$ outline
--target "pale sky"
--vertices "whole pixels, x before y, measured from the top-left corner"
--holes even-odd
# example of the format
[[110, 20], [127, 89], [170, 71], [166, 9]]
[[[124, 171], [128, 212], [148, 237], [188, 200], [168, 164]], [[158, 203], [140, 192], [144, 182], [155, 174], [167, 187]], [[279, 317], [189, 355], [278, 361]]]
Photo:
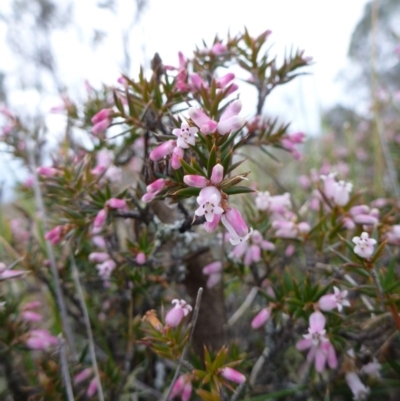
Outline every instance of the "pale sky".
[[[202, 48], [202, 38], [209, 44], [217, 33], [222, 40], [230, 30], [231, 36], [243, 31], [246, 26], [251, 34], [257, 35], [269, 28], [272, 32], [269, 41], [273, 46], [272, 51], [282, 55], [285, 49], [291, 47], [304, 49], [307, 56], [312, 56], [315, 64], [308, 69], [309, 75], [277, 89], [266, 102], [265, 113], [276, 114], [293, 123], [292, 130], [301, 130], [313, 136], [320, 133], [320, 115], [321, 109], [335, 104], [346, 96], [343, 87], [337, 79], [338, 74], [346, 65], [346, 57], [351, 34], [362, 13], [367, 0], [204, 0], [197, 2], [186, 0], [150, 0], [146, 10], [132, 30], [130, 36], [131, 76], [135, 75], [141, 63], [146, 66], [156, 51], [160, 54], [165, 64], [176, 65], [178, 50], [189, 56], [196, 45]], [[120, 8], [114, 13], [96, 8], [97, 0], [77, 0], [73, 18], [77, 25], [54, 35], [52, 42], [58, 61], [60, 76], [67, 86], [72, 97], [84, 96], [83, 83], [86, 78], [96, 87], [100, 87], [101, 83], [114, 84], [120, 73], [125, 72], [121, 38], [123, 31], [128, 31], [132, 20], [137, 14], [132, 1], [120, 0]], [[34, 113], [38, 110], [45, 111], [60, 103], [56, 94], [46, 96], [34, 90], [16, 90], [19, 72], [14, 56], [4, 48], [0, 62], [0, 69], [8, 73], [7, 86], [11, 94], [10, 98], [11, 106]], [[252, 89], [239, 82], [244, 115], [249, 116], [253, 113], [255, 104]], [[93, 28], [107, 33], [106, 39], [94, 50], [89, 49], [93, 36]], [[62, 126], [62, 121], [53, 118], [49, 121], [53, 127]], [[4, 43], [5, 28], [0, 25], [0, 43]], [[5, 7], [8, 0], [0, 0]]]

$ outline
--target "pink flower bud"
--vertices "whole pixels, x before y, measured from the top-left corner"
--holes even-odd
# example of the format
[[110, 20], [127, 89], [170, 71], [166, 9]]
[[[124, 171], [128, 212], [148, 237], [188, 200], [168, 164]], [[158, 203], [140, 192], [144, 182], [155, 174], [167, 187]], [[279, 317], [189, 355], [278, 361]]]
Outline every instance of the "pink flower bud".
[[354, 222], [358, 224], [369, 225], [376, 225], [379, 221], [376, 217], [369, 215], [363, 214], [359, 214], [353, 217]]
[[96, 124], [104, 120], [108, 120], [111, 115], [112, 115], [113, 111], [114, 110], [106, 108], [101, 110], [92, 117], [91, 122], [94, 124]]
[[217, 87], [222, 88], [223, 88], [229, 84], [229, 82], [230, 82], [235, 78], [235, 74], [231, 73], [227, 73], [227, 74], [216, 80]]
[[212, 134], [210, 133], [216, 132], [215, 131], [217, 127], [217, 123], [209, 118], [201, 109], [196, 108], [192, 107], [188, 111], [189, 116], [200, 129], [201, 132], [205, 135]]
[[207, 178], [199, 175], [185, 175], [183, 178], [184, 183], [189, 186], [191, 187], [202, 188], [206, 187], [208, 182]]
[[21, 313], [21, 318], [26, 321], [31, 322], [38, 322], [42, 321], [42, 315], [39, 314], [35, 312], [31, 311], [28, 310]]
[[160, 160], [166, 156], [172, 153], [172, 152], [176, 146], [176, 141], [174, 140], [170, 140], [164, 143], [163, 143], [151, 151], [149, 156], [151, 160], [156, 161]]
[[182, 159], [184, 155], [184, 151], [182, 147], [176, 146], [173, 150], [171, 160], [171, 167], [175, 170], [179, 169], [181, 166], [181, 159]]
[[60, 225], [55, 227], [52, 230], [48, 231], [45, 235], [45, 239], [51, 242], [52, 245], [56, 245], [57, 244], [62, 240], [63, 236], [63, 226]]
[[96, 216], [93, 224], [95, 228], [101, 228], [104, 224], [107, 218], [107, 210], [105, 209], [101, 209]]
[[269, 319], [271, 315], [271, 309], [269, 308], [264, 308], [255, 316], [251, 323], [251, 327], [254, 329], [257, 329], [264, 325]]
[[98, 382], [96, 377], [94, 377], [90, 382], [88, 388], [86, 392], [87, 397], [91, 398], [92, 397], [95, 395], [98, 389]]
[[142, 265], [146, 263], [146, 257], [145, 253], [141, 252], [139, 252], [136, 256], [136, 263], [139, 263], [137, 264]]
[[51, 167], [41, 166], [42, 167], [38, 167], [36, 171], [37, 171], [38, 174], [44, 177], [52, 177], [58, 174], [59, 172], [59, 170], [55, 168]]
[[166, 180], [162, 178], [160, 178], [155, 181], [147, 186], [147, 188], [146, 188], [148, 193], [155, 193], [160, 191], [164, 188], [166, 184]]
[[336, 298], [334, 294], [326, 294], [319, 299], [318, 304], [321, 310], [325, 311], [329, 311], [335, 309], [337, 305], [337, 303]]
[[49, 331], [44, 329], [39, 329], [35, 330], [31, 330], [29, 333], [29, 336], [25, 343], [30, 349], [39, 350], [45, 350], [50, 347], [58, 344], [58, 338], [51, 335]]
[[165, 321], [168, 326], [175, 327], [180, 324], [184, 316], [184, 312], [182, 308], [178, 308], [174, 307], [168, 312], [166, 316]]
[[189, 78], [193, 85], [195, 89], [199, 90], [203, 87], [207, 87], [207, 83], [203, 80], [199, 74], [195, 73], [194, 73], [190, 75]]
[[223, 179], [224, 173], [224, 169], [222, 165], [221, 164], [217, 164], [213, 167], [211, 177], [211, 182], [216, 185], [221, 183], [221, 182]]
[[32, 301], [23, 305], [23, 310], [26, 310], [35, 309], [41, 306], [41, 302], [39, 301]]
[[92, 127], [92, 131], [93, 135], [98, 135], [106, 131], [108, 127], [109, 127], [111, 123], [110, 120], [106, 119], [97, 123]]
[[156, 196], [158, 194], [154, 193], [147, 193], [143, 195], [141, 199], [142, 202], [147, 203], [151, 202]]
[[252, 228], [249, 232], [249, 229], [247, 225], [242, 216], [238, 210], [234, 208], [230, 208], [222, 215], [221, 220], [225, 227], [226, 227], [232, 238], [231, 237], [230, 241], [232, 245], [236, 245], [241, 242], [247, 240], [252, 233]]
[[244, 383], [246, 380], [245, 376], [239, 372], [232, 368], [228, 367], [225, 367], [220, 370], [221, 375], [226, 379], [234, 382], [240, 384]]
[[106, 202], [106, 206], [107, 206], [114, 209], [122, 209], [127, 207], [126, 201], [122, 199], [115, 198], [111, 198]]
[[215, 273], [220, 273], [222, 270], [222, 262], [218, 261], [215, 261], [205, 266], [202, 270], [203, 274], [208, 275]]
[[221, 215], [219, 214], [214, 214], [213, 220], [211, 222], [207, 221], [203, 225], [206, 232], [214, 232], [217, 228], [221, 219]]
[[370, 210], [370, 208], [366, 205], [360, 205], [352, 207], [351, 207], [349, 211], [352, 216], [355, 216], [359, 214], [368, 214]]
[[189, 381], [187, 381], [182, 391], [181, 398], [182, 401], [189, 401], [190, 398], [192, 393], [192, 383]]
[[92, 368], [86, 368], [81, 371], [81, 372], [74, 376], [73, 381], [74, 384], [77, 385], [82, 382], [88, 379], [92, 374]]
[[225, 45], [219, 42], [216, 42], [212, 47], [210, 51], [213, 55], [221, 55], [227, 52], [228, 49], [227, 48]]
[[90, 262], [101, 263], [109, 259], [110, 259], [110, 255], [108, 253], [104, 252], [92, 252], [89, 256], [88, 258]]
[[206, 285], [207, 288], [212, 288], [220, 282], [222, 278], [222, 274], [220, 273], [214, 273], [210, 274], [207, 280]]

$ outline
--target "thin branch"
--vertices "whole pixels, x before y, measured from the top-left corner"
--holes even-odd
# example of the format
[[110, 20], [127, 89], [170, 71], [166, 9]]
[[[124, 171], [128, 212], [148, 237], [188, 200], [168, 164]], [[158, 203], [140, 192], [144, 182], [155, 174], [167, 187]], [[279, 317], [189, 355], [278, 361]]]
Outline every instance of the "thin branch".
[[59, 349], [61, 365], [62, 375], [68, 401], [73, 401], [75, 400], [72, 387], [70, 374], [69, 372], [68, 365], [67, 356], [65, 348], [65, 343], [64, 339], [61, 334], [57, 337], [59, 337], [60, 344]]
[[188, 340], [184, 348], [176, 369], [175, 373], [168, 390], [163, 399], [163, 401], [168, 401], [170, 397], [173, 387], [179, 375], [182, 363], [186, 358], [187, 353], [191, 344], [192, 339], [197, 320], [200, 307], [201, 300], [203, 289], [201, 286], [198, 291], [195, 306], [191, 323], [191, 326]]
[[92, 365], [95, 375], [97, 381], [98, 389], [98, 397], [100, 401], [104, 401], [104, 396], [102, 387], [100, 377], [96, 356], [93, 335], [91, 327], [90, 320], [83, 293], [82, 287], [80, 283], [78, 270], [73, 256], [71, 252], [70, 258], [73, 277], [77, 291], [78, 297], [80, 301], [87, 333], [89, 345], [89, 349], [91, 357]]

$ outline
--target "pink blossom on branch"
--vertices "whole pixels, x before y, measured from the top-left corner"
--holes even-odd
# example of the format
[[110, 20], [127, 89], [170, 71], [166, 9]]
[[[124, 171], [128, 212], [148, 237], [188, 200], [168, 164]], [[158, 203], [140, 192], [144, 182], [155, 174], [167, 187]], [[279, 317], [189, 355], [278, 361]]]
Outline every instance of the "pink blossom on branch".
[[328, 294], [324, 295], [319, 299], [318, 304], [319, 308], [324, 311], [329, 311], [337, 308], [340, 313], [345, 306], [350, 306], [350, 302], [346, 299], [348, 292], [347, 290], [341, 291], [336, 287], [333, 287], [334, 289], [334, 294]]
[[354, 248], [354, 252], [359, 256], [362, 258], [367, 258], [371, 257], [374, 251], [374, 246], [377, 242], [374, 238], [369, 238], [369, 234], [367, 232], [363, 232], [360, 237], [356, 236], [357, 237], [353, 237], [352, 242], [356, 244]]
[[240, 384], [244, 383], [246, 381], [246, 377], [242, 374], [236, 370], [232, 368], [228, 367], [225, 367], [220, 370], [221, 375], [226, 379], [234, 382]]
[[200, 192], [199, 196], [197, 198], [197, 202], [199, 206], [197, 210], [196, 208], [195, 215], [200, 216], [205, 216], [207, 222], [212, 222], [215, 215], [220, 215], [225, 211], [220, 207], [221, 197], [221, 193], [216, 187], [212, 186], [208, 186], [203, 188]]
[[228, 231], [231, 237], [229, 240], [232, 245], [236, 245], [243, 241], [247, 241], [253, 232], [252, 228], [249, 229], [241, 214], [237, 209], [231, 207], [222, 215], [221, 220], [223, 224]]
[[189, 145], [195, 146], [195, 135], [198, 131], [198, 127], [191, 127], [185, 122], [181, 123], [181, 128], [177, 128], [173, 129], [172, 134], [178, 137], [177, 142], [177, 146], [186, 149], [190, 147]]
[[335, 350], [329, 340], [325, 335], [326, 333], [325, 328], [326, 320], [324, 316], [319, 310], [310, 315], [309, 322], [309, 333], [303, 336], [304, 338], [296, 343], [296, 348], [301, 351], [309, 349], [307, 357], [308, 362], [314, 360], [315, 368], [318, 372], [322, 372], [325, 369], [326, 362], [331, 369], [335, 369], [337, 366], [337, 359]]
[[22, 271], [14, 270], [9, 269], [3, 262], [0, 262], [0, 281], [6, 280], [12, 278], [18, 277], [23, 275], [27, 273], [26, 271]]
[[207, 275], [208, 279], [206, 284], [207, 288], [211, 288], [218, 284], [221, 281], [222, 277], [222, 271], [223, 269], [222, 262], [218, 261], [215, 261], [205, 266], [202, 270], [203, 274]]
[[253, 319], [251, 323], [251, 327], [254, 329], [257, 329], [263, 326], [269, 319], [271, 315], [271, 308], [263, 308]]
[[167, 314], [165, 320], [166, 324], [171, 327], [175, 327], [180, 324], [183, 318], [188, 315], [191, 310], [192, 312], [192, 307], [183, 300], [174, 299], [171, 303], [175, 305], [174, 306]]

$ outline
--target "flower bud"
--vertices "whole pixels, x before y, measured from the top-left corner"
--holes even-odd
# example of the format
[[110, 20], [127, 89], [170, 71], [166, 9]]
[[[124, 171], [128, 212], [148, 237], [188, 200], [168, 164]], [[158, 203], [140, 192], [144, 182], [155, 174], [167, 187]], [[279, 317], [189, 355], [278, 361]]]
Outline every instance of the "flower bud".
[[151, 151], [149, 156], [151, 160], [156, 161], [157, 161], [170, 154], [171, 154], [176, 145], [176, 141], [174, 140], [170, 140], [164, 143], [163, 143]]
[[160, 191], [164, 188], [166, 184], [166, 180], [162, 178], [160, 178], [155, 181], [147, 186], [147, 188], [146, 188], [148, 193], [155, 193]]
[[229, 367], [225, 367], [220, 370], [221, 375], [226, 379], [234, 382], [240, 384], [244, 383], [246, 381], [246, 377], [242, 374], [234, 369]]
[[211, 177], [211, 182], [216, 185], [221, 183], [221, 182], [223, 179], [224, 173], [224, 169], [222, 165], [221, 164], [217, 164], [213, 167]]
[[271, 309], [269, 308], [263, 308], [253, 319], [251, 323], [251, 327], [254, 329], [257, 329], [264, 325], [269, 319], [271, 315]]
[[184, 316], [184, 312], [182, 308], [178, 308], [174, 307], [168, 312], [166, 316], [165, 321], [168, 326], [175, 327], [180, 324]]
[[136, 263], [139, 263], [137, 264], [142, 265], [146, 263], [146, 256], [143, 252], [139, 252], [136, 256]]
[[105, 209], [101, 209], [96, 216], [93, 224], [95, 228], [101, 228], [104, 224], [107, 218], [107, 210]]
[[106, 203], [107, 206], [114, 209], [119, 209], [126, 208], [127, 206], [126, 201], [122, 199], [114, 198], [110, 198]]
[[189, 186], [191, 187], [202, 188], [206, 187], [208, 182], [207, 178], [199, 175], [185, 175], [183, 178], [184, 183]]

